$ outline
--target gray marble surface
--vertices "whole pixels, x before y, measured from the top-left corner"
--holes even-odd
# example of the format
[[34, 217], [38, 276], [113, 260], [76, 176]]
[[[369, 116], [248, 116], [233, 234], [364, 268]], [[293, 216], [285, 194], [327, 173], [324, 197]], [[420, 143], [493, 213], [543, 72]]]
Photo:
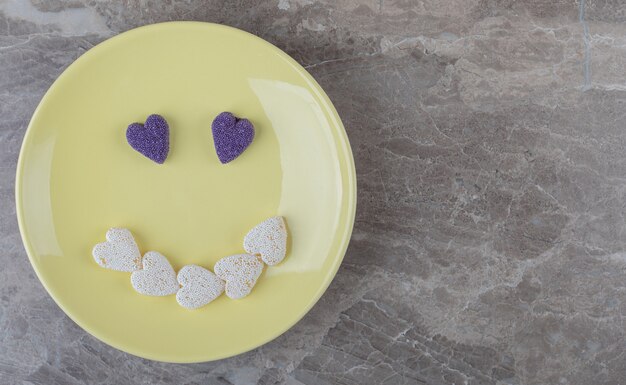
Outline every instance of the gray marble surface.
[[[223, 1], [91, 0], [0, 0], [0, 384], [7, 384], [622, 384], [626, 383], [626, 119], [626, 3], [622, 0], [327, 0]], [[19, 149], [28, 120], [46, 89], [71, 62], [99, 41], [136, 26], [169, 20], [199, 20], [227, 24], [255, 33], [285, 50], [308, 69], [329, 94], [344, 121], [353, 148], [359, 181], [358, 212], [351, 244], [338, 275], [324, 297], [298, 325], [271, 343], [239, 357], [203, 364], [181, 365], [153, 362], [127, 355], [92, 338], [66, 317], [45, 292], [29, 264], [18, 233], [14, 202], [14, 175]]]

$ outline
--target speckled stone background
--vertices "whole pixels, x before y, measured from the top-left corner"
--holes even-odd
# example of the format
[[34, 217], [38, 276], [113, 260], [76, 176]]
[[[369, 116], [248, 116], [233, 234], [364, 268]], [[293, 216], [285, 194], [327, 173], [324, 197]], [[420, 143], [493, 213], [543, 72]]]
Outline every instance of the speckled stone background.
[[[91, 0], [0, 0], [0, 384], [450, 384], [626, 384], [626, 119], [626, 2], [622, 0], [325, 0], [223, 1]], [[21, 141], [31, 114], [49, 85], [75, 59], [99, 41], [136, 26], [170, 20], [197, 20], [221, 23], [244, 29], [275, 43], [306, 67], [330, 95], [344, 121], [353, 148], [359, 181], [358, 211], [351, 245], [338, 275], [324, 297], [302, 321], [278, 339], [254, 351], [219, 362], [185, 365], [150, 362], [112, 349], [80, 330], [50, 299], [34, 275], [21, 244], [15, 216], [14, 174]]]

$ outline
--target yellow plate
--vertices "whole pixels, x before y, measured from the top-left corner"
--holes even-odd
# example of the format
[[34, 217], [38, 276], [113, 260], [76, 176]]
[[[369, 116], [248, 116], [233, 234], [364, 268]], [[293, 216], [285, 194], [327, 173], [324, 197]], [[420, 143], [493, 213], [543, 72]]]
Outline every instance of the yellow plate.
[[[78, 324], [100, 340], [127, 352], [154, 360], [174, 362], [202, 362], [232, 356], [260, 346], [284, 332], [305, 315], [323, 293], [338, 270], [350, 237], [355, 214], [356, 184], [352, 154], [342, 123], [328, 98], [311, 76], [289, 56], [261, 39], [240, 30], [208, 23], [178, 22], [141, 27], [106, 41], [84, 54], [63, 73], [45, 95], [32, 118], [24, 140], [17, 169], [16, 200], [20, 230], [29, 258], [41, 282], [60, 307]], [[176, 270], [189, 263], [211, 268], [220, 257], [243, 252], [242, 239], [250, 227], [273, 215], [285, 216], [290, 234], [289, 253], [283, 264], [266, 268], [250, 296], [237, 301], [223, 296], [197, 311], [181, 308], [173, 297], [146, 297], [135, 292], [130, 285], [130, 274], [102, 269], [91, 258], [92, 245], [103, 241], [108, 227], [127, 227], [134, 233], [141, 251], [157, 250], [167, 256]], [[225, 166], [218, 162], [209, 125], [221, 110], [249, 118], [256, 126], [256, 136], [250, 147], [237, 159]], [[170, 154], [163, 166], [152, 162], [129, 147], [124, 136], [128, 123], [141, 122], [151, 113], [161, 114], [170, 122]]]

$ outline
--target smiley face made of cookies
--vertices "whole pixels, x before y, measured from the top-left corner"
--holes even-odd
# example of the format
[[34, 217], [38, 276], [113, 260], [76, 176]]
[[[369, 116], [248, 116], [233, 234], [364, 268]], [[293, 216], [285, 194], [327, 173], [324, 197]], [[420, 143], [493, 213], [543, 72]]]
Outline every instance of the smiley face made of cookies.
[[[213, 301], [224, 293], [231, 299], [240, 299], [249, 295], [266, 267], [277, 265], [286, 257], [288, 234], [284, 218], [280, 216], [273, 216], [261, 222], [250, 230], [243, 238], [242, 244], [244, 252], [223, 257], [216, 262], [212, 271], [200, 265], [186, 265], [176, 273], [166, 256], [156, 251], [147, 251], [143, 256], [130, 230], [125, 228], [110, 228], [106, 234], [106, 241], [93, 246], [92, 253], [95, 262], [103, 268], [131, 273], [130, 282], [135, 291], [141, 294], [151, 296], [166, 296], [175, 295], [178, 303], [183, 307], [190, 309], [198, 309]], [[222, 112], [213, 120], [212, 127], [215, 148], [218, 158], [222, 164], [234, 161], [254, 140], [254, 127], [249, 120], [239, 118], [228, 112]], [[155, 114], [148, 116], [144, 124], [134, 122], [126, 129], [126, 138], [132, 148], [157, 164], [161, 164], [166, 161], [169, 151], [169, 125], [162, 116]]]

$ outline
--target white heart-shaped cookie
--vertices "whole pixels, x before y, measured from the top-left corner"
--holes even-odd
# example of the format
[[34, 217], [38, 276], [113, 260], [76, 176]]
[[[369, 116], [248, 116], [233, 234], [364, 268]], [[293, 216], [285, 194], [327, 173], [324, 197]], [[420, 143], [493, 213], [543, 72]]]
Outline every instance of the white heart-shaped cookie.
[[175, 294], [178, 290], [179, 286], [176, 278], [176, 274], [166, 257], [159, 253], [154, 251], [148, 251], [143, 258], [143, 269], [136, 271], [131, 274], [131, 284], [136, 291], [142, 294], [152, 296], [163, 296]]
[[141, 269], [141, 255], [137, 245], [130, 231], [123, 228], [112, 228], [107, 231], [106, 236], [107, 241], [94, 246], [92, 253], [95, 261], [101, 266], [109, 269], [128, 272], [132, 272]]
[[245, 237], [243, 246], [246, 252], [252, 254], [259, 254], [264, 262], [268, 265], [272, 266], [278, 264], [285, 258], [287, 243], [287, 232], [285, 223], [283, 217], [277, 216], [268, 219], [254, 227]]
[[206, 269], [196, 265], [186, 265], [178, 273], [177, 278], [180, 288], [176, 295], [177, 302], [182, 306], [189, 309], [196, 309], [209, 303], [221, 295], [224, 291], [225, 283], [213, 273]]
[[215, 275], [225, 281], [225, 291], [227, 296], [233, 299], [237, 299], [242, 298], [248, 295], [256, 283], [263, 270], [263, 264], [257, 256], [246, 254], [239, 254], [222, 258], [215, 264], [214, 269]]

